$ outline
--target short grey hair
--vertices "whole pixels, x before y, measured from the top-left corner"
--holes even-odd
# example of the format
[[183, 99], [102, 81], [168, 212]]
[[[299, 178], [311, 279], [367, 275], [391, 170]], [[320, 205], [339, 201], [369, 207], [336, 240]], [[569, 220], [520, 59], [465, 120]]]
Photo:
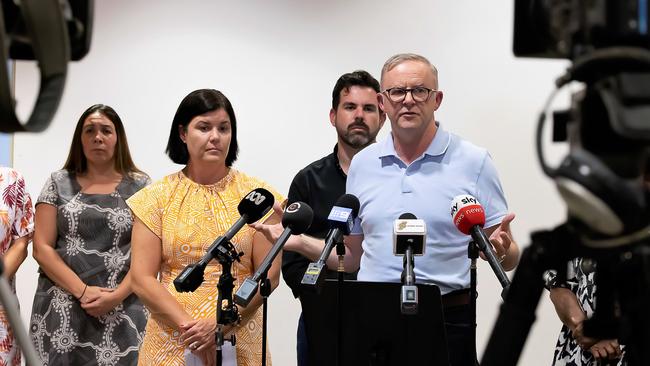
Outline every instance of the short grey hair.
[[383, 89], [383, 81], [385, 73], [391, 70], [398, 65], [407, 61], [415, 61], [423, 63], [430, 67], [436, 80], [435, 88], [438, 89], [438, 71], [436, 67], [425, 57], [417, 54], [411, 53], [402, 53], [391, 56], [385, 63], [382, 68], [381, 73], [381, 84]]

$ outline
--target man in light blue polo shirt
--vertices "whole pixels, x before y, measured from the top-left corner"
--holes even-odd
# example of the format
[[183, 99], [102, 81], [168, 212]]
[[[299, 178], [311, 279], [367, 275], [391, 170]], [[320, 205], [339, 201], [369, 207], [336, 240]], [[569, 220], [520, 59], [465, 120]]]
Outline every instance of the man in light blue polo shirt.
[[[519, 256], [518, 246], [512, 238], [510, 226], [515, 214], [508, 214], [504, 195], [490, 156], [486, 151], [446, 131], [435, 121], [434, 114], [442, 102], [443, 94], [438, 88], [437, 70], [425, 57], [413, 54], [399, 54], [390, 58], [383, 67], [381, 77], [382, 92], [378, 94], [379, 104], [391, 121], [392, 132], [386, 139], [368, 147], [355, 155], [349, 168], [346, 191], [358, 197], [360, 202], [359, 223], [353, 233], [344, 239], [349, 253], [345, 256], [346, 271], [351, 272], [359, 269], [358, 279], [366, 281], [399, 282], [403, 267], [402, 258], [394, 256], [392, 250], [393, 223], [402, 213], [412, 213], [427, 223], [426, 255], [415, 260], [415, 271], [418, 281], [431, 281], [441, 288], [449, 355], [452, 366], [474, 365], [476, 361], [472, 338], [473, 316], [469, 304], [469, 260], [467, 256], [469, 237], [462, 234], [454, 225], [449, 211], [454, 197], [461, 194], [469, 194], [477, 198], [486, 211], [486, 232], [505, 269], [510, 270], [516, 266]], [[312, 260], [318, 258], [324, 246], [323, 241], [293, 236], [285, 243], [284, 250], [295, 251]], [[282, 231], [282, 226], [257, 224], [253, 226], [275, 241]], [[327, 262], [329, 268], [336, 269], [337, 256], [333, 251]]]
[[[418, 158], [408, 165], [396, 153], [392, 134], [382, 141], [369, 147], [360, 155], [353, 160], [348, 178], [346, 192], [357, 196], [362, 204], [359, 214], [361, 226], [357, 225], [352, 233], [357, 241], [363, 237], [361, 261], [358, 279], [365, 281], [399, 282], [403, 267], [403, 258], [393, 255], [393, 223], [401, 214], [410, 212], [427, 224], [427, 246], [424, 256], [416, 258], [416, 279], [436, 283], [444, 294], [469, 287], [469, 261], [467, 255], [468, 236], [461, 233], [454, 225], [449, 212], [453, 197], [466, 193], [477, 198], [486, 211], [486, 227], [497, 226], [506, 215], [507, 209], [502, 190], [493, 165], [486, 150], [476, 146], [443, 129], [438, 123], [435, 137]], [[498, 250], [498, 255], [503, 255], [504, 251]]]
[[415, 273], [418, 281], [431, 281], [441, 288], [451, 365], [472, 365], [476, 362], [472, 336], [472, 319], [468, 293], [470, 261], [467, 256], [469, 238], [455, 227], [450, 215], [450, 207], [454, 197], [466, 193], [477, 198], [486, 211], [486, 232], [506, 271], [514, 268], [518, 260], [518, 247], [512, 238], [509, 225], [515, 214], [508, 214], [504, 195], [495, 169], [488, 152], [446, 131], [443, 126], [435, 121], [434, 114], [442, 102], [443, 94], [438, 88], [437, 70], [425, 57], [413, 54], [399, 54], [390, 58], [382, 68], [379, 104], [391, 121], [392, 132], [386, 139], [368, 147], [354, 157], [349, 170], [346, 192], [358, 197], [361, 204], [359, 215], [360, 223], [346, 240], [346, 245], [351, 253], [346, 259], [346, 270], [359, 267], [358, 279], [364, 281], [399, 282], [403, 267], [402, 258], [394, 255], [392, 246], [393, 224], [403, 213], [411, 213], [427, 223], [426, 255], [415, 259]]

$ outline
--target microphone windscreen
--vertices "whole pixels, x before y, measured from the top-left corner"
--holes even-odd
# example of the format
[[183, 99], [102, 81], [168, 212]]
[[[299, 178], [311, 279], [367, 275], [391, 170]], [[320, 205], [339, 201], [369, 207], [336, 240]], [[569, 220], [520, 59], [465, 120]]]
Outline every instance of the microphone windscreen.
[[267, 190], [263, 188], [256, 188], [247, 194], [240, 202], [238, 206], [238, 211], [241, 216], [246, 218], [246, 223], [250, 224], [255, 222], [262, 218], [273, 206], [274, 202], [274, 196]]
[[353, 218], [357, 218], [360, 205], [359, 201], [357, 197], [351, 194], [345, 194], [340, 196], [336, 202], [334, 206], [342, 207], [351, 209]]
[[404, 213], [400, 215], [398, 219], [402, 220], [406, 220], [417, 219], [417, 218], [414, 214], [410, 213]]
[[482, 206], [480, 204], [477, 199], [470, 195], [459, 195], [453, 199], [451, 207], [451, 214], [454, 225], [463, 233], [467, 235], [472, 227], [477, 226], [483, 227], [485, 223], [485, 213]]
[[291, 233], [297, 235], [304, 233], [311, 225], [313, 217], [313, 211], [310, 206], [303, 202], [298, 201], [291, 204], [285, 209], [282, 220], [283, 227], [291, 229]]

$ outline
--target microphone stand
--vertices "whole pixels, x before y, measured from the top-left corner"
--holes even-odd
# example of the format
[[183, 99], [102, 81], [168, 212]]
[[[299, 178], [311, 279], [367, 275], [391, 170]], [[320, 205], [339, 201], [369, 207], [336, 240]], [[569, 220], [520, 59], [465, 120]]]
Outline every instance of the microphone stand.
[[260, 294], [263, 300], [263, 304], [262, 339], [262, 366], [266, 366], [267, 337], [267, 325], [268, 303], [268, 298], [271, 293], [271, 284], [268, 278], [268, 270], [261, 273], [259, 287]]
[[[477, 314], [476, 310], [477, 304], [477, 259], [479, 256], [479, 249], [477, 244], [473, 240], [468, 243], [468, 257], [471, 261], [470, 270], [470, 310], [472, 318], [472, 327], [471, 331], [472, 335], [472, 349], [474, 353], [474, 359], [477, 359], [476, 333], [477, 329]], [[501, 296], [505, 296], [503, 292]]]
[[401, 275], [401, 280], [402, 284], [400, 298], [400, 303], [401, 313], [405, 315], [413, 315], [418, 313], [418, 289], [416, 285], [416, 279], [414, 271], [415, 264], [414, 263], [414, 251], [412, 246], [408, 245], [404, 254], [403, 263], [403, 271]]
[[15, 334], [17, 342], [25, 357], [26, 366], [40, 366], [42, 363], [32, 342], [29, 335], [25, 330], [21, 317], [16, 296], [13, 292], [7, 280], [3, 275], [4, 269], [4, 265], [2, 260], [0, 260], [0, 303], [4, 307], [9, 323]]
[[[233, 301], [234, 278], [231, 273], [232, 262], [235, 260], [239, 261], [244, 252], [237, 253], [234, 249], [234, 246], [228, 241], [226, 245], [233, 250], [227, 255], [220, 255], [216, 257], [222, 266], [222, 271], [217, 284], [218, 293], [216, 314], [217, 328], [215, 335], [215, 339], [217, 347], [216, 362], [216, 366], [221, 366], [223, 358], [222, 351], [222, 347], [226, 339], [224, 339], [223, 328], [229, 324], [239, 323], [240, 319], [237, 307]], [[234, 347], [236, 344], [236, 335], [233, 332], [229, 340]]]
[[470, 308], [472, 319], [472, 347], [474, 354], [474, 359], [477, 359], [476, 335], [477, 325], [476, 317], [477, 317], [477, 259], [479, 255], [479, 251], [483, 252], [490, 266], [494, 272], [502, 287], [501, 297], [505, 301], [510, 284], [510, 281], [491, 247], [489, 247], [479, 240], [471, 240], [468, 245], [468, 257], [471, 261], [470, 270]]
[[336, 250], [338, 257], [337, 280], [337, 336], [337, 366], [343, 366], [343, 317], [342, 318], [343, 302], [341, 301], [342, 293], [342, 288], [344, 281], [344, 276], [345, 270], [344, 263], [345, 251], [346, 251], [342, 235], [341, 235], [336, 238]]
[[259, 292], [262, 297], [263, 302], [262, 339], [262, 366], [266, 366], [267, 330], [268, 298], [272, 291], [271, 281], [268, 278], [268, 272], [274, 259], [280, 251], [282, 247], [292, 233], [290, 227], [285, 229], [258, 268], [253, 276], [248, 278], [241, 284], [234, 297], [234, 301], [243, 306], [248, 306], [250, 302], [255, 295], [259, 287]]

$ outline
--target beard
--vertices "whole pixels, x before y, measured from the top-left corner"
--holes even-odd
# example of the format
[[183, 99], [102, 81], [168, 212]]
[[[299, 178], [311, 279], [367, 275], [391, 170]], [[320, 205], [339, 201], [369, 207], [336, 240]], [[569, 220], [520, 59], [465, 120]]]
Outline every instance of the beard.
[[360, 133], [356, 132], [354, 133], [347, 133], [340, 136], [343, 142], [344, 142], [351, 147], [359, 149], [365, 147], [371, 143], [372, 141], [370, 138], [368, 133]]
[[[375, 141], [376, 135], [371, 133], [369, 127], [363, 122], [355, 122], [348, 126], [347, 130], [343, 131], [338, 131], [339, 136], [342, 141], [349, 146], [356, 149], [360, 149], [365, 147]], [[353, 129], [356, 127], [362, 127], [362, 129]]]

